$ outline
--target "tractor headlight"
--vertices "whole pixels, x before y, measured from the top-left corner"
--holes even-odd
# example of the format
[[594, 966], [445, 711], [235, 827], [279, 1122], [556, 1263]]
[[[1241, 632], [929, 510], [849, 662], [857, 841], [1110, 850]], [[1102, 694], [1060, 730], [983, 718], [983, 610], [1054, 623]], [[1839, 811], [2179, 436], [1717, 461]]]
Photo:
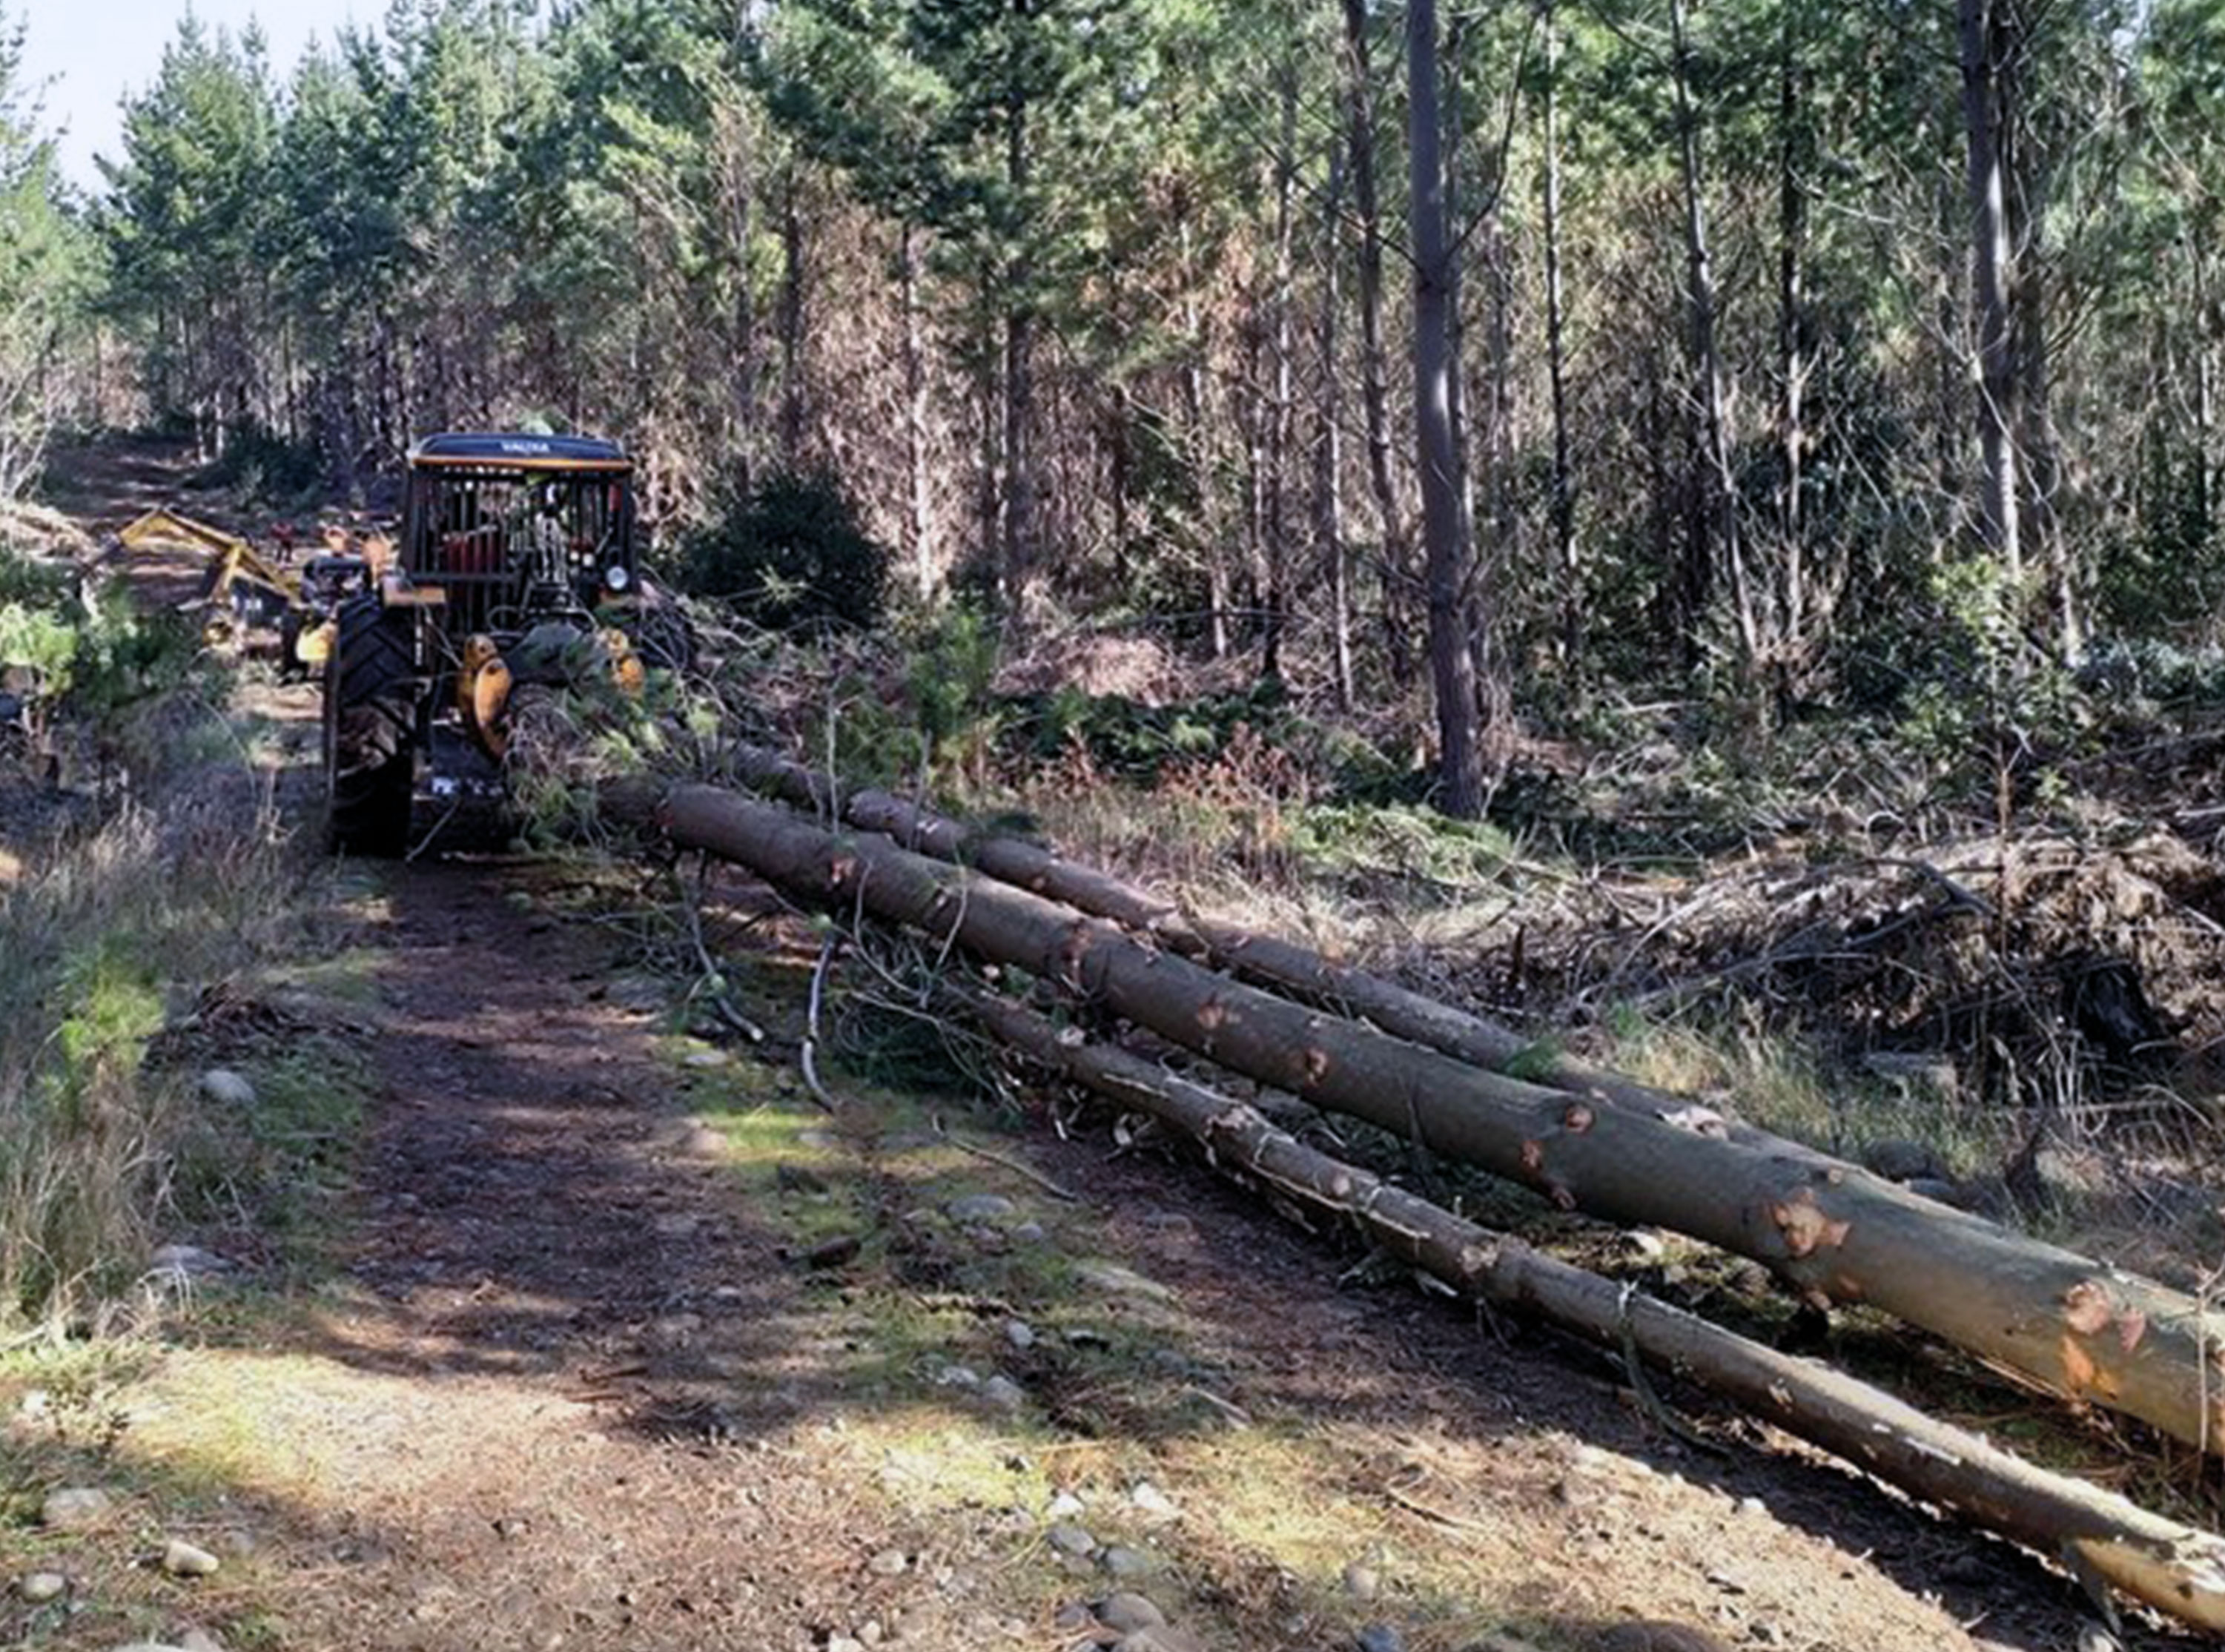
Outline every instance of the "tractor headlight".
[[629, 570], [622, 565], [613, 565], [606, 569], [604, 578], [605, 588], [616, 593], [623, 593], [631, 586], [631, 579]]

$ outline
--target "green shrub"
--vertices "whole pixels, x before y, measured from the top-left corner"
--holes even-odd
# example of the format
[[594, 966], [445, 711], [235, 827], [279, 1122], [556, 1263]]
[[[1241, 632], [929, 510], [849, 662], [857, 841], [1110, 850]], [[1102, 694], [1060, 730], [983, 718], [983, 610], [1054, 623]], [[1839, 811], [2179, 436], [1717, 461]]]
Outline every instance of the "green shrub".
[[293, 441], [252, 421], [229, 429], [220, 455], [195, 473], [194, 482], [202, 486], [234, 489], [250, 498], [276, 500], [293, 499], [325, 481], [324, 458], [314, 442]]
[[836, 480], [828, 475], [779, 473], [768, 478], [742, 497], [728, 488], [717, 503], [712, 518], [687, 539], [683, 552], [683, 584], [692, 594], [724, 600], [761, 624], [786, 631], [829, 625], [870, 629], [881, 617], [888, 583], [891, 553], [864, 531], [852, 502]]

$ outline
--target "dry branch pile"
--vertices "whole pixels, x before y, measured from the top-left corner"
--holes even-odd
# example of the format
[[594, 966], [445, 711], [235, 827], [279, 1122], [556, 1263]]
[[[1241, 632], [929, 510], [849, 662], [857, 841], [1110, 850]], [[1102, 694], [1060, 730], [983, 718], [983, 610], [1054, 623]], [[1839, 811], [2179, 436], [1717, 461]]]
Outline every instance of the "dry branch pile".
[[[1135, 892], [1024, 846], [981, 843], [891, 798], [865, 803], [914, 841], [993, 867], [996, 876], [922, 857], [875, 831], [839, 833], [788, 810], [702, 785], [667, 792], [658, 816], [674, 844], [733, 860], [801, 897], [902, 925], [1024, 972], [1054, 1002], [1140, 1025], [1221, 1066], [1541, 1191], [1565, 1207], [1620, 1222], [1658, 1223], [1759, 1259], [1814, 1301], [1867, 1300], [2057, 1391], [2130, 1412], [2209, 1451], [2225, 1446], [2225, 1323], [2176, 1293], [2009, 1232], [1673, 1098], [1558, 1062], [1525, 1079], [1498, 1072], [1521, 1055], [1512, 1035], [1453, 1013], [1422, 1031], [1475, 1045], [1451, 1057], [1319, 1007], [1322, 999], [1374, 992], [1382, 1015], [1423, 1014], [1425, 1001], [1313, 961], [1318, 979], [1265, 938], [1210, 931]], [[1312, 1159], [1233, 1100], [1091, 1044], [1078, 1026], [1051, 1032], [991, 1000], [977, 1010], [1013, 1042], [1082, 1083], [1113, 1086], [1286, 1196], [1303, 1189], [1459, 1290], [1528, 1306], [1588, 1335], [1677, 1363], [1776, 1423], [1919, 1494], [1945, 1503], [2190, 1623], [2225, 1629], [2225, 1543], [2027, 1466], [1836, 1374], [1817, 1371], [1560, 1265], [1546, 1289], [1526, 1249], [1429, 1209], [1353, 1169]], [[1273, 979], [1313, 1002], [1249, 988], [1210, 966], [1249, 954], [1238, 969]], [[1119, 912], [1118, 923], [1029, 892], [1025, 884]]]

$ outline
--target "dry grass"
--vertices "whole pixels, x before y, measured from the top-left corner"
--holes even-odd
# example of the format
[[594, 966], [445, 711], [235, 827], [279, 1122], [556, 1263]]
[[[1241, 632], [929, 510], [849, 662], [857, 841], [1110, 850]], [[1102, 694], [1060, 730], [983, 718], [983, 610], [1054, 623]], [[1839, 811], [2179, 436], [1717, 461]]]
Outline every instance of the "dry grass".
[[[266, 954], [293, 920], [290, 895], [299, 874], [272, 807], [268, 774], [201, 760], [141, 803], [125, 804], [95, 830], [53, 848], [0, 896], [0, 1330], [22, 1332], [92, 1312], [136, 1275], [169, 1188], [174, 1149], [194, 1109], [193, 1073], [149, 1071], [143, 1058], [152, 1039], [193, 1007], [202, 990]], [[163, 728], [174, 750], [193, 750], [174, 737], [182, 728], [213, 742], [205, 714], [188, 708]]]

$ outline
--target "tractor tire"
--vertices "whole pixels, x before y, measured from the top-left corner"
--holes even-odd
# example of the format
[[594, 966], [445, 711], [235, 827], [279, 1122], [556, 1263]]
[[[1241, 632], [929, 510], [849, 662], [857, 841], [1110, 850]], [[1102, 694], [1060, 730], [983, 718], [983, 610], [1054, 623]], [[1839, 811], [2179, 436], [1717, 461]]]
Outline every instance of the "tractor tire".
[[372, 595], [349, 599], [338, 611], [332, 654], [326, 664], [323, 716], [328, 844], [333, 852], [397, 856], [408, 848], [414, 781], [418, 693], [412, 636], [406, 621], [387, 613]]

